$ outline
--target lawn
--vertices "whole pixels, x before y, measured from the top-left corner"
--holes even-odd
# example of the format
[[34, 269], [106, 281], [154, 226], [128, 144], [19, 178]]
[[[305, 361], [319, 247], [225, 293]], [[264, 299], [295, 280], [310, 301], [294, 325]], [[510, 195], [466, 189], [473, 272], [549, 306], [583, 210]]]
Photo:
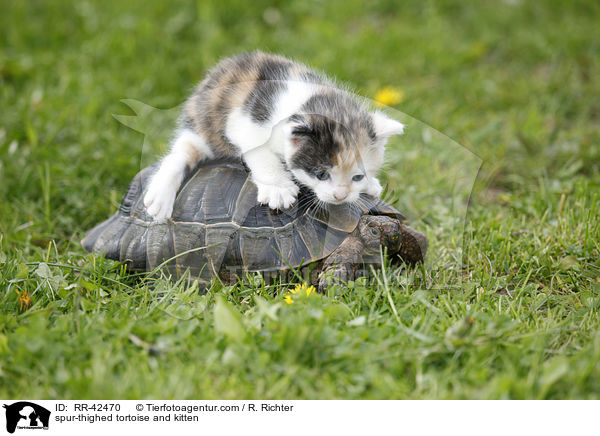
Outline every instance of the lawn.
[[[600, 44], [600, 5], [593, 1], [363, 2], [356, 0], [274, 2], [120, 2], [14, 1], [0, 3], [0, 398], [98, 399], [117, 398], [482, 399], [600, 398], [600, 390]], [[132, 177], [164, 149], [174, 112], [207, 69], [223, 57], [255, 48], [284, 54], [333, 75], [370, 100], [385, 86], [398, 90], [399, 100], [389, 111], [408, 124], [408, 134], [391, 141], [384, 178], [388, 187], [386, 197], [411, 218], [412, 225], [428, 234], [432, 244], [424, 270], [386, 268], [373, 277], [286, 303], [283, 297], [295, 284], [264, 285], [259, 277], [234, 285], [215, 283], [204, 293], [195, 284], [129, 273], [121, 264], [84, 252], [79, 243], [86, 230], [114, 213]]]

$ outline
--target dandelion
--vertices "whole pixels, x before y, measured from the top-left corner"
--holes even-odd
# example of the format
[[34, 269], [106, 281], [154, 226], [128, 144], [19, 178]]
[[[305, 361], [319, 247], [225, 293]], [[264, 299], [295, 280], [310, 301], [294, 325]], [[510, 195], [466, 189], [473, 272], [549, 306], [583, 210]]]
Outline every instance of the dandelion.
[[308, 285], [304, 283], [300, 285], [297, 285], [293, 291], [290, 291], [294, 294], [300, 292], [301, 294], [303, 293], [308, 297], [311, 293], [315, 292], [315, 290], [314, 286], [308, 286]]
[[18, 302], [19, 302], [21, 312], [22, 311], [30, 307], [32, 303], [32, 300], [30, 295], [28, 291], [19, 292], [17, 289], [16, 291], [19, 296]]
[[404, 92], [397, 88], [388, 86], [379, 90], [375, 96], [375, 100], [378, 106], [392, 106], [398, 104], [404, 100]]
[[304, 283], [303, 284], [299, 284], [292, 290], [290, 290], [288, 294], [284, 296], [284, 301], [288, 304], [293, 304], [292, 295], [297, 294], [303, 296], [309, 297], [312, 293], [316, 291], [314, 286], [309, 286]]

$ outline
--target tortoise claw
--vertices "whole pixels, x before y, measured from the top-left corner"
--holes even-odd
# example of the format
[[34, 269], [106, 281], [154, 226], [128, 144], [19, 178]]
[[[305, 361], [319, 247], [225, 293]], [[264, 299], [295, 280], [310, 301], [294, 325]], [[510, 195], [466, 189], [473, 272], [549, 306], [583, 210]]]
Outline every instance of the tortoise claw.
[[352, 280], [353, 278], [351, 265], [347, 264], [335, 264], [330, 266], [325, 269], [320, 273], [319, 278], [318, 290], [320, 293], [324, 293], [330, 285], [338, 284], [345, 285], [348, 280]]

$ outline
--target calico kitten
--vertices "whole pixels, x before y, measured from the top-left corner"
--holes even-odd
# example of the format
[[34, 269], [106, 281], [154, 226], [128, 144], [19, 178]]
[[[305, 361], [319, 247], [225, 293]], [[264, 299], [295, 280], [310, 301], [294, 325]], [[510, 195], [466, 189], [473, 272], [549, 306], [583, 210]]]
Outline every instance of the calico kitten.
[[361, 193], [380, 196], [381, 186], [375, 175], [383, 163], [385, 143], [390, 136], [403, 133], [404, 125], [378, 112], [370, 112], [347, 92], [339, 88], [330, 80], [305, 66], [282, 57], [258, 52], [252, 52], [223, 60], [211, 70], [185, 104], [170, 152], [164, 157], [158, 170], [153, 177], [144, 200], [148, 213], [158, 220], [170, 217], [174, 200], [187, 168], [194, 167], [200, 160], [231, 156], [242, 157], [251, 172], [251, 178], [257, 188], [257, 200], [273, 209], [289, 208], [295, 201], [299, 190], [298, 183], [308, 186], [322, 202], [336, 204], [356, 201]]

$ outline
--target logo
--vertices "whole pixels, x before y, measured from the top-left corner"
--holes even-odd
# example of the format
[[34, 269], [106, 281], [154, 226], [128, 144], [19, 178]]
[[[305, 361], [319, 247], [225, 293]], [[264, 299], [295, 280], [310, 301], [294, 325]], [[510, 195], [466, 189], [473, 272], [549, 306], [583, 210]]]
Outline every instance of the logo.
[[6, 410], [6, 428], [9, 433], [14, 433], [16, 429], [48, 429], [50, 416], [51, 412], [45, 408], [34, 403], [23, 401], [3, 406]]

